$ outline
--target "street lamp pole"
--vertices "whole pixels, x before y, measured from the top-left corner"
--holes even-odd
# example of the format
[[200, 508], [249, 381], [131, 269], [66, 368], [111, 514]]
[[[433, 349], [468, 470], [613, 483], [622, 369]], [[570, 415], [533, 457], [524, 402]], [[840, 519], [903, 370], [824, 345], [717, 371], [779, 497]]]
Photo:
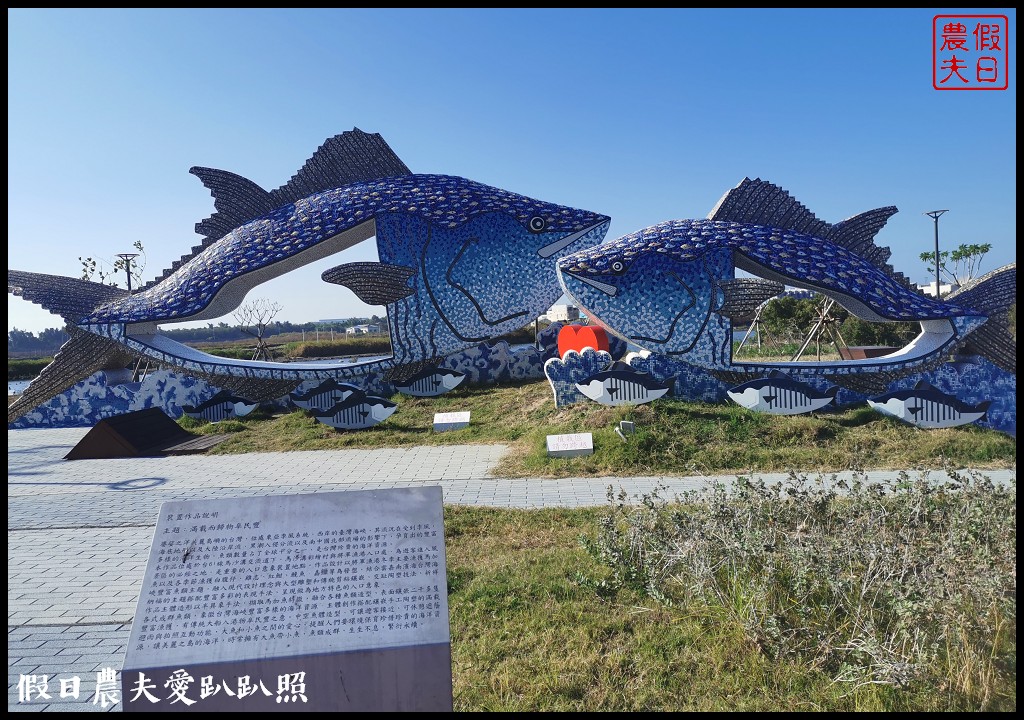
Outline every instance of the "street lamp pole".
[[127, 277], [127, 290], [128, 294], [131, 294], [131, 261], [140, 254], [137, 253], [121, 253], [117, 255], [124, 261]]
[[941, 293], [939, 237], [938, 225], [940, 216], [949, 211], [947, 209], [935, 210], [923, 213], [934, 219], [935, 237], [935, 265], [936, 287], [936, 299], [941, 299]]

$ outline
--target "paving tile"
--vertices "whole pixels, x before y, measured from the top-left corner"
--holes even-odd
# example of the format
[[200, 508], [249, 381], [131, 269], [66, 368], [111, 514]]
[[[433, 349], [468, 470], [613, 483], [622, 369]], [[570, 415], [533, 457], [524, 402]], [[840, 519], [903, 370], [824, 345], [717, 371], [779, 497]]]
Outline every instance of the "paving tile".
[[[8, 624], [9, 712], [103, 712], [93, 701], [95, 671], [106, 667], [121, 668], [160, 506], [165, 502], [206, 498], [250, 497], [392, 487], [441, 486], [447, 504], [524, 508], [606, 506], [608, 490], [625, 492], [632, 502], [658, 489], [668, 497], [709, 486], [713, 482], [733, 483], [736, 476], [555, 478], [494, 478], [490, 472], [508, 449], [500, 444], [369, 450], [319, 451], [259, 454], [258, 460], [245, 456], [186, 456], [157, 458], [64, 461], [63, 457], [89, 429], [8, 430]], [[18, 703], [18, 682], [21, 674], [48, 674], [59, 695], [59, 683], [52, 678], [80, 676], [82, 697], [76, 703], [58, 697], [44, 702]], [[998, 483], [1015, 479], [1015, 470], [986, 474]], [[895, 471], [871, 474], [869, 479], [890, 482], [899, 475]], [[777, 474], [765, 479], [784, 480], [787, 475]], [[932, 480], [944, 479], [944, 473], [932, 473]], [[119, 703], [105, 710], [121, 710]]]

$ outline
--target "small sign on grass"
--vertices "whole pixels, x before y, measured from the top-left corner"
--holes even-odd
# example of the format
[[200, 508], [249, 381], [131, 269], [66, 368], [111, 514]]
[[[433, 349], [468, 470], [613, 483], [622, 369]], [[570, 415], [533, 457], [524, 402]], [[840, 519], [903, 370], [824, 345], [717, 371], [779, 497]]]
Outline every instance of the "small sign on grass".
[[436, 413], [434, 417], [433, 428], [435, 432], [442, 432], [460, 429], [467, 427], [470, 422], [470, 411], [462, 412]]
[[593, 443], [592, 432], [571, 434], [547, 435], [547, 451], [549, 457], [561, 457], [565, 458], [589, 455], [593, 454]]

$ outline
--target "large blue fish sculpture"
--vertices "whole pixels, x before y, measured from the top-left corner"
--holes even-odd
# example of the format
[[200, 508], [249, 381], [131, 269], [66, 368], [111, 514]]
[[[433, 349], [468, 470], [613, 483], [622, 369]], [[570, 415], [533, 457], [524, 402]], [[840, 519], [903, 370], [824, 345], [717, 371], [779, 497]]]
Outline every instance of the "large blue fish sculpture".
[[[523, 327], [557, 300], [561, 293], [553, 262], [572, 251], [601, 242], [610, 224], [607, 216], [534, 199], [456, 176], [413, 174], [381, 137], [354, 129], [327, 140], [288, 183], [271, 192], [233, 173], [201, 167], [191, 168], [214, 196], [216, 212], [195, 227], [206, 240], [134, 295], [107, 285], [49, 275], [9, 270], [9, 291], [64, 317], [73, 336], [16, 403], [9, 406], [9, 423], [100, 368], [121, 367], [139, 355], [176, 367], [256, 401], [281, 397], [305, 380], [346, 380], [377, 370], [389, 380], [400, 381], [438, 363], [445, 356]], [[240, 361], [211, 356], [178, 343], [159, 332], [159, 324], [212, 319], [237, 309], [251, 289], [287, 272], [334, 255], [376, 235], [379, 263], [346, 263], [322, 273], [325, 281], [349, 286], [365, 303], [387, 306], [393, 357], [357, 365]]]
[[[634, 345], [707, 369], [722, 379], [738, 380], [782, 370], [791, 375], [824, 375], [847, 387], [884, 388], [891, 379], [940, 364], [955, 350], [968, 344], [1004, 369], [1015, 374], [1016, 345], [1007, 327], [1006, 311], [1016, 298], [1015, 263], [997, 270], [942, 302], [911, 289], [907, 280], [886, 264], [891, 252], [874, 244], [874, 237], [896, 210], [895, 206], [873, 210], [832, 225], [820, 220], [781, 188], [765, 181], [746, 179], [724, 195], [707, 219], [667, 221], [568, 256], [558, 262], [559, 279], [567, 295], [592, 319]], [[863, 360], [831, 362], [735, 362], [732, 357], [732, 321], [750, 317], [751, 310], [781, 291], [784, 284], [815, 291], [834, 299], [858, 318], [875, 322], [918, 321], [922, 331], [910, 344], [891, 355]], [[755, 278], [736, 278], [736, 269], [752, 274]]]

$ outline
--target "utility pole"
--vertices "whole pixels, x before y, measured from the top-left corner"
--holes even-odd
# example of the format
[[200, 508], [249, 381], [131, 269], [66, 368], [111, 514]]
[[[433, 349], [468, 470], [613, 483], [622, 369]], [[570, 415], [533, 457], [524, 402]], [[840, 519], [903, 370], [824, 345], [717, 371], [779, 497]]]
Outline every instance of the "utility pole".
[[132, 290], [131, 283], [131, 268], [132, 260], [140, 254], [137, 253], [121, 253], [117, 255], [124, 261], [127, 278], [127, 291], [130, 295]]
[[941, 293], [939, 237], [939, 232], [938, 228], [940, 216], [949, 211], [946, 209], [942, 210], [935, 210], [924, 213], [928, 216], [933, 218], [934, 222], [935, 250], [935, 265], [936, 287], [936, 299], [941, 299]]

